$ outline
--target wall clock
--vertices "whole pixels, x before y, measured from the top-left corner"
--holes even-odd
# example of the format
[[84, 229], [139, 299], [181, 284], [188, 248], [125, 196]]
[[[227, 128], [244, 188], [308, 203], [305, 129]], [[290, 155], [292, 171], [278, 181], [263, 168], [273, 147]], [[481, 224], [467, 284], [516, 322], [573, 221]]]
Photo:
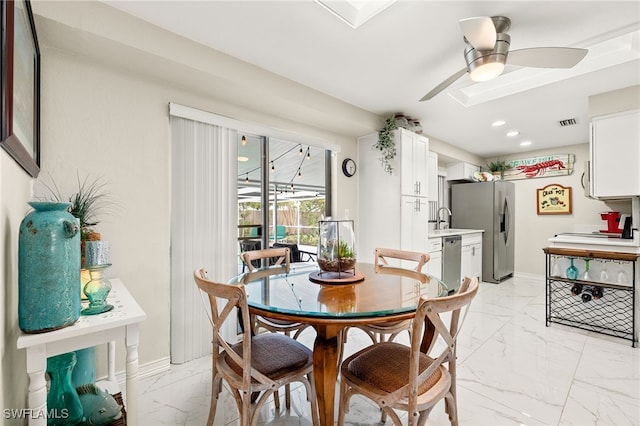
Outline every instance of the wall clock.
[[342, 170], [345, 176], [349, 177], [353, 177], [356, 172], [356, 164], [354, 160], [349, 158], [347, 158], [343, 160], [342, 165]]

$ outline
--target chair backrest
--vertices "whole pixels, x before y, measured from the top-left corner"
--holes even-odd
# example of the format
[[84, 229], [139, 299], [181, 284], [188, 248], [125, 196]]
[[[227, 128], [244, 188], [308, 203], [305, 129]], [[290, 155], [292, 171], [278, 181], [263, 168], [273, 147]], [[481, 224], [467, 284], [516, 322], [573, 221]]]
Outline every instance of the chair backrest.
[[301, 262], [301, 254], [297, 244], [295, 243], [283, 243], [276, 242], [271, 246], [275, 248], [280, 247], [285, 247], [290, 249], [290, 261], [293, 263], [297, 262]]
[[205, 269], [194, 270], [194, 279], [199, 289], [208, 295], [212, 315], [213, 341], [213, 357], [214, 365], [217, 365], [217, 360], [221, 351], [224, 350], [235, 363], [242, 368], [242, 389], [249, 390], [252, 378], [262, 383], [273, 383], [273, 381], [254, 369], [251, 364], [251, 333], [242, 333], [242, 355], [238, 354], [224, 338], [221, 331], [224, 329], [223, 324], [228, 320], [232, 322], [235, 318], [229, 314], [238, 311], [244, 324], [250, 324], [250, 319], [245, 288], [244, 284], [228, 284], [220, 283], [209, 280]]
[[[416, 399], [409, 396], [417, 394], [419, 383], [423, 382], [434, 373], [439, 366], [446, 362], [455, 362], [457, 337], [461, 326], [460, 313], [464, 310], [465, 315], [472, 300], [477, 293], [479, 286], [478, 278], [471, 279], [466, 277], [461, 286], [459, 292], [449, 296], [437, 298], [428, 298], [424, 295], [420, 300], [413, 323], [411, 338], [411, 357], [408, 384], [393, 393], [405, 394], [409, 399], [409, 413], [415, 412]], [[419, 375], [419, 352], [427, 354], [435, 360]], [[439, 337], [444, 341], [443, 350], [436, 356], [430, 353]], [[449, 327], [445, 324], [440, 315], [446, 312], [451, 312]], [[430, 326], [425, 331], [426, 323]]]
[[290, 272], [290, 250], [286, 247], [279, 247], [275, 248], [247, 251], [240, 254], [243, 261], [247, 266], [249, 271], [253, 271], [257, 268], [251, 263], [254, 260], [268, 259], [271, 265], [276, 266], [280, 265], [284, 268], [285, 272]]
[[[404, 275], [403, 271], [422, 273], [422, 267], [428, 262], [430, 258], [429, 254], [425, 253], [415, 252], [403, 250], [384, 248], [375, 248], [375, 273], [383, 273]], [[393, 266], [389, 264], [389, 260], [391, 260], [394, 259], [402, 261], [400, 266]], [[410, 262], [415, 262], [415, 266], [413, 265], [412, 270], [402, 266]], [[412, 277], [415, 274], [408, 274]]]
[[286, 238], [286, 226], [284, 225], [277, 225], [276, 228], [276, 239], [278, 240], [282, 240]]

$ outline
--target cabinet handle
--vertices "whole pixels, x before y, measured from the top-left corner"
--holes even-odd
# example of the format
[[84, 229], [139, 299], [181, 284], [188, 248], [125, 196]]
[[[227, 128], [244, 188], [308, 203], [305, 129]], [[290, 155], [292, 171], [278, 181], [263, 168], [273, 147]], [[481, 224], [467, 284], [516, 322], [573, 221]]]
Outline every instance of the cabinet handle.
[[475, 256], [475, 252], [476, 248], [475, 246], [472, 246], [471, 255], [474, 256]]

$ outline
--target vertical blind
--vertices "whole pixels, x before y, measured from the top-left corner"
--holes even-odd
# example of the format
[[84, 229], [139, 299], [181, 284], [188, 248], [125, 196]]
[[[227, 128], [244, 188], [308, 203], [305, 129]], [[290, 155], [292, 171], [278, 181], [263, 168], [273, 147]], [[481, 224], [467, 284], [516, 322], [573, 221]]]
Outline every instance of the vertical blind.
[[[171, 362], [179, 364], [211, 353], [212, 330], [208, 317], [208, 301], [203, 305], [202, 297], [194, 282], [193, 273], [196, 268], [206, 267], [210, 279], [224, 282], [237, 273], [237, 190], [237, 134], [235, 130], [171, 115], [170, 119], [172, 152], [171, 191], [172, 196], [171, 231]], [[235, 334], [236, 330], [231, 327], [223, 333], [229, 338]], [[230, 325], [234, 321], [226, 321]]]

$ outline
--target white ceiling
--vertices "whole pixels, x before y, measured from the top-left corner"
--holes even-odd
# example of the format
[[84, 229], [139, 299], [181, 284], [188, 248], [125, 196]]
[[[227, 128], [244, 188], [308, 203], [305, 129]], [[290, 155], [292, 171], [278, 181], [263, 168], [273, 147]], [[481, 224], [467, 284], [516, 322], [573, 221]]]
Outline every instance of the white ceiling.
[[[500, 1], [397, 1], [355, 29], [312, 0], [284, 1], [164, 1], [105, 1], [109, 5], [238, 58], [382, 116], [398, 112], [420, 119], [426, 134], [483, 157], [488, 157], [588, 142], [588, 96], [621, 88], [640, 84], [640, 1]], [[463, 17], [504, 15], [511, 19], [511, 49], [560, 46], [590, 48], [588, 56], [572, 70], [538, 70], [508, 66], [504, 74], [493, 81], [471, 85], [466, 75], [444, 92], [427, 102], [417, 102], [421, 97], [444, 79], [464, 67], [463, 51], [464, 45], [458, 23]], [[560, 128], [558, 121], [575, 117], [578, 125]], [[489, 125], [499, 118], [508, 122], [503, 128], [493, 128]], [[520, 135], [514, 138], [503, 136], [510, 129], [519, 129]], [[533, 143], [524, 149], [518, 143], [528, 139]], [[612, 39], [611, 45], [595, 45]], [[466, 100], [471, 106], [463, 106], [459, 100]], [[503, 90], [518, 92], [504, 95]]]

